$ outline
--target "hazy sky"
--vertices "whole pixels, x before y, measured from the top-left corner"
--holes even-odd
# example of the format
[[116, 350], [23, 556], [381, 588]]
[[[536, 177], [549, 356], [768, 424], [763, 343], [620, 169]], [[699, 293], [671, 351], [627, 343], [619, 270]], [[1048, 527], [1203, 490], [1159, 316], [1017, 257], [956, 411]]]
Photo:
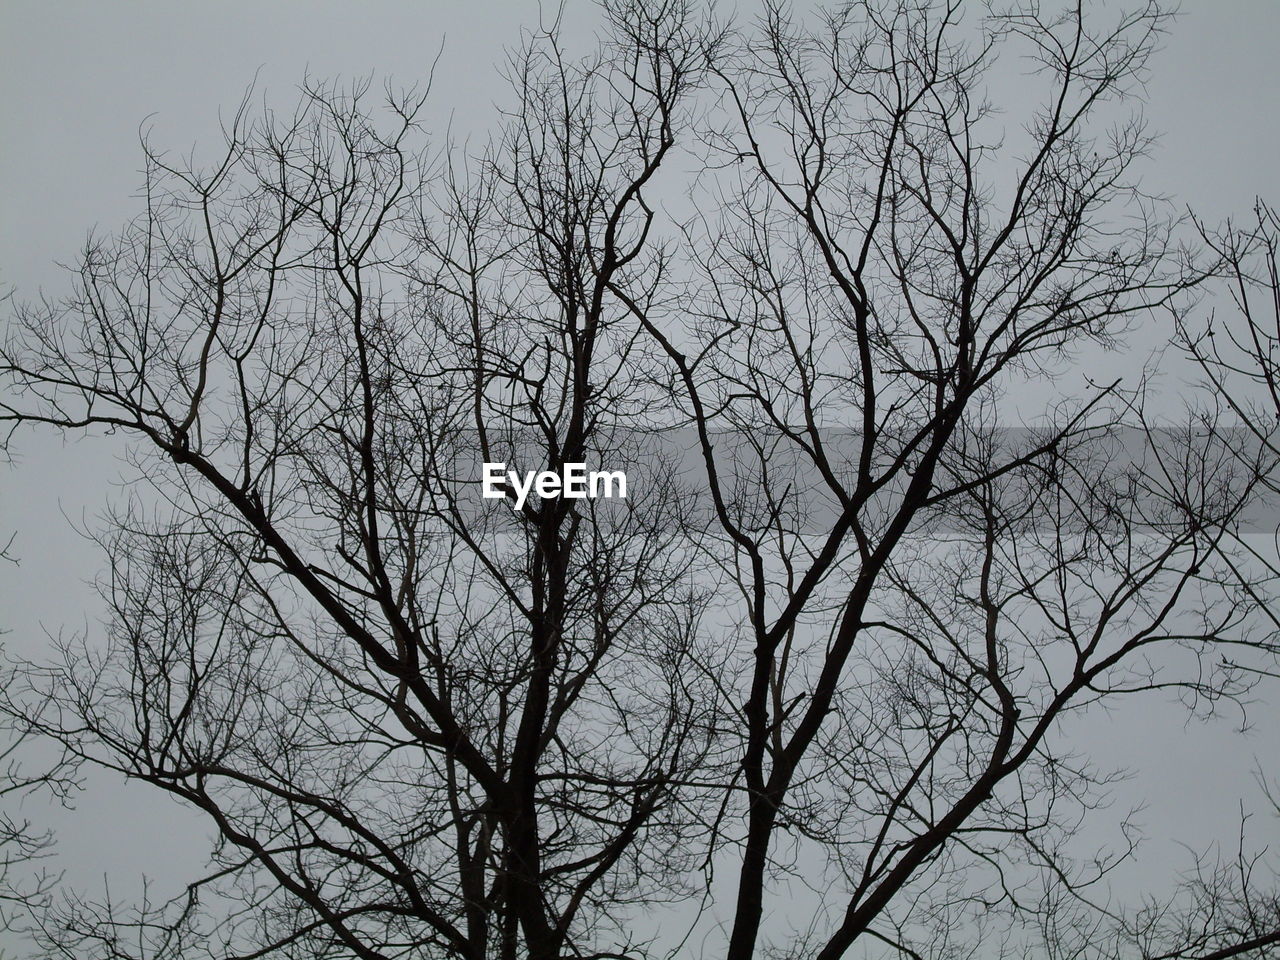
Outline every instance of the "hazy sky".
[[[0, 0], [0, 283], [28, 294], [60, 282], [53, 261], [71, 261], [88, 228], [111, 229], [138, 211], [139, 125], [150, 124], [155, 142], [181, 154], [194, 144], [216, 145], [218, 113], [234, 106], [251, 80], [276, 104], [289, 105], [304, 73], [323, 78], [373, 73], [406, 84], [420, 81], [441, 49], [429, 112], [434, 130], [482, 128], [506, 88], [494, 65], [540, 11], [535, 2], [330, 2], [90, 2], [86, 0]], [[1247, 214], [1257, 193], [1280, 200], [1271, 179], [1280, 156], [1280, 68], [1275, 57], [1280, 15], [1278, 0], [1188, 0], [1153, 69], [1147, 114], [1164, 139], [1144, 178], [1147, 189], [1170, 194], [1212, 222], [1232, 213]], [[68, 447], [48, 437], [23, 442], [21, 470], [0, 473], [0, 533], [16, 529], [21, 568], [0, 570], [0, 626], [13, 630], [6, 642], [24, 652], [46, 643], [38, 629], [83, 629], [92, 619], [91, 594], [83, 582], [99, 571], [99, 555], [75, 533], [69, 520], [91, 519], [111, 491], [112, 463], [105, 443]], [[1124, 719], [1121, 735], [1108, 734], [1101, 719], [1097, 731], [1114, 742], [1116, 761], [1141, 765], [1141, 792], [1153, 798], [1145, 821], [1152, 836], [1199, 837], [1229, 827], [1238, 795], [1249, 792], [1252, 758], [1277, 749], [1274, 720], [1252, 737], [1233, 736], [1224, 728], [1181, 727], [1178, 713], [1144, 710]], [[191, 818], [149, 795], [97, 782], [74, 816], [60, 818], [63, 861], [75, 879], [89, 882], [109, 871], [122, 894], [141, 868], [159, 875], [205, 848]]]

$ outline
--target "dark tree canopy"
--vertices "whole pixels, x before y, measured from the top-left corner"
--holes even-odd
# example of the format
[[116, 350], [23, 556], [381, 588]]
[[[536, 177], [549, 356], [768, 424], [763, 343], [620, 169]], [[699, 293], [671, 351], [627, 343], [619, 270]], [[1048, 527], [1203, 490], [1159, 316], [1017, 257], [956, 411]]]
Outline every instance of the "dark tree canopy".
[[[1267, 614], [1277, 567], [1246, 533], [1274, 484], [1273, 414], [1238, 398], [1251, 381], [1275, 389], [1275, 317], [1246, 301], [1228, 320], [1237, 354], [1206, 350], [1194, 295], [1233, 270], [1240, 290], [1275, 289], [1274, 214], [1252, 233], [1198, 234], [1142, 189], [1137, 168], [1153, 144], [1133, 99], [1168, 15], [1160, 9], [868, 1], [803, 17], [777, 5], [732, 24], [685, 0], [604, 0], [598, 50], [571, 55], [554, 26], [529, 36], [507, 65], [513, 93], [501, 128], [482, 146], [433, 141], [424, 124], [430, 91], [309, 82], [291, 113], [241, 104], [218, 156], [184, 163], [147, 143], [143, 212], [122, 230], [86, 243], [66, 296], [15, 305], [0, 353], [0, 420], [11, 426], [127, 435], [135, 488], [103, 528], [105, 624], [44, 662], [20, 664], [3, 697], [5, 713], [64, 750], [63, 778], [89, 763], [162, 789], [203, 814], [218, 838], [207, 871], [170, 901], [120, 908], [71, 894], [35, 897], [27, 922], [47, 956], [169, 958], [939, 957], [1262, 957], [1280, 941], [1280, 910], [1261, 860], [1202, 864], [1171, 904], [1107, 903], [1106, 875], [1136, 851], [1073, 846], [1082, 824], [1105, 817], [1111, 774], [1062, 733], [1072, 715], [1131, 696], [1173, 692], [1201, 715], [1248, 699], [1276, 674], [1275, 623]], [[1172, 415], [1158, 413], [1144, 377], [1097, 384], [1080, 373], [1101, 350], [1155, 346], [1160, 336], [1199, 358], [1208, 381]], [[480, 499], [480, 466], [559, 471], [572, 462], [629, 474], [627, 499]], [[1030, 115], [1003, 112], [996, 78], [1014, 74], [1040, 98]]]

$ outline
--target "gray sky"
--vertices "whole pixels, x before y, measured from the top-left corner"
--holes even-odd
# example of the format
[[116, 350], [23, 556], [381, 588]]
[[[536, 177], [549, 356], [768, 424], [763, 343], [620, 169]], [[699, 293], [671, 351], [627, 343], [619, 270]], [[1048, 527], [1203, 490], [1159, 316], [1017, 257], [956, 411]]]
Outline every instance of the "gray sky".
[[[276, 104], [289, 105], [303, 73], [325, 78], [373, 73], [408, 84], [422, 79], [444, 41], [429, 112], [435, 130], [481, 128], [506, 88], [493, 65], [539, 11], [536, 3], [435, 0], [367, 2], [120, 2], [1, 0], [0, 10], [0, 282], [27, 294], [59, 284], [54, 260], [71, 261], [88, 227], [109, 230], [138, 211], [139, 127], [149, 115], [156, 142], [179, 152], [216, 142], [218, 111], [233, 107], [257, 71], [259, 88]], [[1280, 151], [1280, 74], [1274, 49], [1280, 33], [1280, 3], [1275, 0], [1188, 0], [1154, 67], [1147, 113], [1164, 139], [1145, 176], [1148, 189], [1171, 194], [1212, 222], [1232, 213], [1247, 215], [1256, 193], [1280, 200], [1271, 180]], [[5, 642], [26, 653], [45, 644], [39, 629], [83, 629], [92, 618], [92, 594], [82, 583], [99, 571], [99, 557], [63, 517], [89, 520], [111, 492], [112, 452], [105, 442], [70, 447], [46, 436], [23, 442], [21, 470], [0, 475], [0, 531], [17, 530], [21, 568], [0, 570], [0, 626], [13, 630]], [[1275, 721], [1251, 737], [1233, 735], [1226, 726], [1183, 728], [1177, 711], [1144, 710], [1130, 717], [1097, 721], [1096, 735], [1113, 741], [1114, 761], [1142, 767], [1136, 789], [1153, 799], [1144, 822], [1157, 844], [1170, 837], [1230, 836], [1237, 795], [1249, 793], [1252, 759], [1277, 747]], [[74, 879], [90, 883], [110, 871], [114, 888], [127, 896], [132, 876], [144, 868], [162, 881], [185, 875], [173, 868], [204, 850], [198, 821], [166, 802], [96, 781], [74, 816], [59, 817], [63, 860]], [[1145, 869], [1160, 870], [1158, 855]]]

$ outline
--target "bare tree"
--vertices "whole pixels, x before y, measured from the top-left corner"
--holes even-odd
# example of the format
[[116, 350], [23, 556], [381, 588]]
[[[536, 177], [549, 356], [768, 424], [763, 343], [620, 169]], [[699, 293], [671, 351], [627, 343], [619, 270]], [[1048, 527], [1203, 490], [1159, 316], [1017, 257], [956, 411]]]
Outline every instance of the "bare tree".
[[[1225, 308], [1207, 314], [1177, 315], [1178, 344], [1197, 366], [1211, 392], [1229, 412], [1231, 430], [1222, 432], [1232, 453], [1243, 461], [1256, 457], [1259, 449], [1275, 456], [1280, 409], [1280, 218], [1273, 207], [1259, 198], [1248, 222], [1230, 222], [1217, 231], [1197, 223], [1204, 245], [1215, 254], [1229, 297]], [[1198, 957], [1223, 958], [1276, 949], [1280, 941], [1280, 867], [1269, 844], [1255, 841], [1260, 828], [1264, 836], [1275, 835], [1270, 822], [1280, 816], [1274, 764], [1264, 764], [1257, 777], [1270, 806], [1258, 813], [1242, 809], [1234, 857], [1224, 860], [1208, 851], [1196, 856], [1180, 897], [1172, 903], [1151, 903], [1135, 918], [1134, 929], [1153, 945], [1151, 953], [1164, 958]], [[1242, 535], [1236, 532], [1241, 552], [1252, 569], [1280, 570], [1275, 548], [1280, 528], [1274, 517], [1274, 500], [1269, 498]], [[1272, 679], [1280, 676], [1273, 663], [1232, 662], [1232, 667]], [[1273, 597], [1254, 592], [1258, 611], [1274, 625], [1280, 623]], [[1273, 495], [1276, 489], [1274, 474], [1260, 478]]]
[[[1208, 712], [1246, 697], [1273, 648], [1254, 611], [1269, 585], [1230, 536], [1270, 474], [1274, 451], [1222, 450], [1211, 413], [1162, 424], [1148, 414], [1141, 382], [1068, 387], [1020, 430], [1006, 429], [1019, 390], [1051, 384], [1092, 348], [1117, 345], [1204, 278], [1133, 174], [1150, 141], [1137, 119], [1098, 133], [1139, 81], [1165, 16], [1155, 5], [1113, 15], [1026, 8], [961, 19], [958, 3], [849, 4], [803, 24], [780, 6], [733, 32], [690, 3], [622, 1], [602, 5], [606, 34], [593, 57], [571, 58], [555, 27], [532, 37], [508, 64], [516, 98], [504, 127], [481, 152], [423, 145], [422, 94], [312, 84], [288, 117], [242, 104], [212, 165], [178, 164], [148, 145], [145, 213], [119, 235], [88, 242], [68, 298], [21, 306], [0, 355], [7, 423], [128, 433], [142, 485], [106, 527], [106, 634], [64, 645], [56, 662], [28, 665], [5, 703], [76, 758], [157, 786], [204, 813], [219, 835], [211, 870], [173, 901], [126, 910], [72, 896], [48, 907], [36, 933], [47, 954], [80, 957], [639, 957], [695, 951], [730, 957], [1085, 955], [1122, 942], [1102, 888], [1133, 847], [1078, 851], [1076, 830], [1104, 801], [1109, 780], [1063, 732], [1073, 714], [1133, 694], [1172, 690]], [[482, 462], [561, 472], [580, 462], [632, 474], [627, 500], [479, 497]], [[989, 99], [992, 71], [1022, 56], [1044, 100], [1019, 136], [999, 125]], [[678, 149], [702, 168], [684, 201], [670, 192]], [[662, 216], [656, 195], [693, 215]]]
[[[1119, 384], [1078, 393], [1020, 438], [996, 429], [1004, 394], [1026, 377], [1050, 378], [1085, 343], [1111, 344], [1196, 279], [1131, 175], [1149, 140], [1138, 120], [1119, 125], [1105, 141], [1090, 133], [1090, 118], [1138, 82], [1163, 16], [1153, 5], [1095, 24], [1078, 9], [1050, 19], [1024, 9], [991, 16], [971, 34], [957, 28], [958, 6], [906, 4], [842, 8], [811, 31], [773, 7], [738, 57], [718, 69], [734, 114], [713, 142], [724, 159], [724, 202], [695, 228], [708, 294], [690, 347], [636, 310], [678, 366], [687, 412], [698, 423], [710, 486], [742, 596], [749, 679], [740, 719], [746, 804], [729, 956], [747, 958], [759, 949], [769, 881], [810, 842], [825, 853], [842, 895], [802, 951], [834, 958], [869, 937], [911, 956], [956, 950], [967, 923], [989, 942], [992, 913], [1043, 926], [1048, 948], [1073, 956], [1092, 939], [1063, 944], [1060, 900], [1086, 896], [1110, 865], [1105, 855], [1078, 873], [1063, 848], [1100, 780], [1081, 759], [1060, 753], [1051, 734], [1070, 712], [1109, 696], [1182, 684], [1162, 646], [1183, 648], [1195, 662], [1244, 637], [1242, 598], [1216, 559], [1242, 504], [1228, 474], [1250, 486], [1270, 468], [1266, 456], [1234, 464], [1220, 447], [1153, 432], [1140, 391], [1122, 401]], [[999, 163], [1001, 139], [981, 78], [1012, 47], [1031, 57], [1046, 97], [1014, 156]], [[746, 499], [721, 479], [726, 448], [764, 479], [765, 495]], [[1230, 672], [1191, 674], [1190, 693], [1210, 701], [1244, 692]], [[834, 509], [815, 532], [795, 491], [809, 476]], [[858, 435], [853, 457], [832, 448], [831, 427], [845, 423]], [[716, 444], [717, 428], [740, 436], [738, 444]]]
[[20, 763], [20, 752], [26, 741], [27, 731], [20, 725], [5, 724], [5, 742], [0, 748], [0, 801], [5, 805], [0, 811], [0, 930], [10, 931], [23, 929], [31, 912], [45, 909], [59, 876], [44, 867], [53, 845], [52, 833], [35, 825], [21, 804], [35, 793], [52, 791], [55, 797], [66, 797], [75, 784], [71, 777], [39, 768], [36, 774], [26, 772], [31, 768]]
[[[22, 763], [24, 747], [29, 745], [30, 724], [23, 717], [4, 717], [0, 727], [3, 739], [0, 743], [0, 932], [19, 929], [33, 910], [44, 909], [58, 877], [44, 866], [54, 842], [50, 831], [37, 827], [23, 811], [23, 803], [39, 793], [65, 799], [75, 787], [74, 770], [59, 765], [49, 769]], [[0, 565], [16, 562], [12, 554], [14, 538], [10, 537], [0, 548]], [[0, 677], [5, 683], [10, 680], [7, 669]]]
[[[1234, 857], [1224, 860], [1211, 851], [1196, 856], [1194, 864], [1172, 897], [1164, 901], [1152, 899], [1122, 926], [1121, 941], [1142, 945], [1144, 955], [1159, 960], [1182, 960], [1187, 957], [1214, 960], [1245, 956], [1271, 956], [1280, 942], [1280, 896], [1277, 892], [1275, 860], [1269, 848], [1253, 846], [1248, 836], [1251, 816], [1243, 813]], [[1266, 787], [1272, 808], [1262, 814], [1274, 818], [1280, 811], [1275, 802], [1274, 784]]]
[[1277, 369], [1277, 353], [1280, 345], [1280, 213], [1260, 198], [1248, 224], [1230, 223], [1216, 232], [1200, 224], [1201, 239], [1219, 256], [1223, 274], [1228, 282], [1232, 309], [1199, 326], [1185, 320], [1180, 327], [1181, 342], [1209, 378], [1217, 394], [1223, 397], [1237, 414], [1241, 425], [1252, 431], [1258, 441], [1274, 443], [1274, 421], [1280, 418], [1280, 381]]

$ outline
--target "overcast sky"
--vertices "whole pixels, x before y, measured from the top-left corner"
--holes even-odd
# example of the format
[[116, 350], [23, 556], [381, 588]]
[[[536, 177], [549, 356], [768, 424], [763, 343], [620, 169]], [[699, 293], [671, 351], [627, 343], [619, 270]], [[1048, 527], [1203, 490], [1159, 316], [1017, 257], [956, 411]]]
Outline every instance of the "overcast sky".
[[[218, 113], [233, 107], [251, 81], [274, 103], [290, 105], [303, 74], [326, 78], [370, 74], [408, 84], [420, 81], [441, 49], [429, 112], [434, 129], [482, 129], [506, 88], [494, 65], [540, 11], [534, 2], [280, 2], [119, 2], [0, 0], [0, 282], [28, 295], [59, 283], [55, 260], [71, 261], [88, 228], [111, 229], [138, 211], [139, 127], [148, 122], [156, 143], [182, 153], [194, 144], [216, 145]], [[1154, 67], [1147, 114], [1164, 139], [1145, 175], [1147, 189], [1170, 194], [1212, 222], [1233, 213], [1247, 214], [1257, 193], [1280, 200], [1271, 180], [1280, 154], [1280, 70], [1276, 58], [1280, 5], [1276, 0], [1188, 0]], [[75, 533], [68, 519], [89, 522], [109, 494], [113, 465], [106, 444], [63, 448], [58, 439], [25, 439], [19, 471], [0, 471], [0, 533], [16, 529], [21, 568], [0, 570], [0, 627], [12, 628], [7, 643], [27, 653], [46, 643], [39, 630], [84, 629], [93, 619], [92, 594], [83, 584], [99, 570], [99, 555]], [[1124, 719], [1123, 736], [1110, 736], [1102, 719], [1094, 734], [1114, 739], [1116, 760], [1141, 766], [1140, 791], [1153, 799], [1145, 822], [1154, 837], [1196, 838], [1229, 826], [1238, 795], [1248, 794], [1253, 759], [1280, 748], [1269, 712], [1254, 736], [1229, 736], [1225, 729], [1182, 728], [1177, 713], [1145, 710]], [[140, 869], [164, 875], [203, 850], [202, 827], [167, 803], [97, 782], [75, 816], [60, 818], [63, 862], [80, 882], [109, 873], [122, 892]]]

